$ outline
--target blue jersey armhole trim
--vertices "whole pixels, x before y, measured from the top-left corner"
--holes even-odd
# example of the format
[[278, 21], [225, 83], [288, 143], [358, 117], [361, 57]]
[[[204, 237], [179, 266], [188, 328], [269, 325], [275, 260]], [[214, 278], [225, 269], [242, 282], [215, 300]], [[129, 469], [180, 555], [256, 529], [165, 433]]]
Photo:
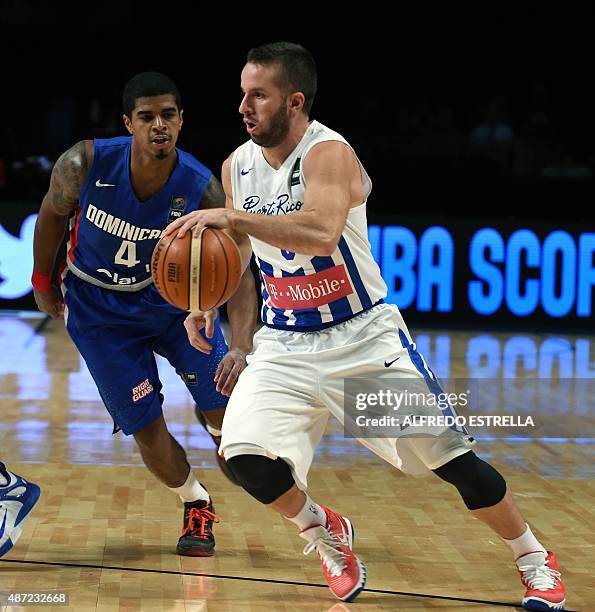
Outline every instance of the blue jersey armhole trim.
[[[88, 169], [85, 179], [80, 189], [79, 194], [79, 208], [80, 204], [81, 195], [85, 192], [88, 187], [96, 165], [97, 159], [97, 148], [95, 145], [96, 139], [92, 139], [93, 147], [93, 160], [91, 165]], [[87, 142], [84, 139], [83, 142]]]

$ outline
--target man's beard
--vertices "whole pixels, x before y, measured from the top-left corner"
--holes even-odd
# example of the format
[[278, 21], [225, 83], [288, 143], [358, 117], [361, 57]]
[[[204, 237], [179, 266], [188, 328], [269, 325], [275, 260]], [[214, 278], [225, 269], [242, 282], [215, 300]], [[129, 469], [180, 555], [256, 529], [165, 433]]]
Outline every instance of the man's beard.
[[158, 160], [163, 160], [167, 158], [169, 154], [167, 152], [163, 151], [159, 151], [156, 155], [155, 158]]
[[264, 133], [257, 137], [251, 136], [252, 141], [258, 145], [267, 148], [278, 146], [285, 138], [289, 131], [289, 118], [284, 99], [279, 109], [271, 119], [270, 128], [268, 132]]

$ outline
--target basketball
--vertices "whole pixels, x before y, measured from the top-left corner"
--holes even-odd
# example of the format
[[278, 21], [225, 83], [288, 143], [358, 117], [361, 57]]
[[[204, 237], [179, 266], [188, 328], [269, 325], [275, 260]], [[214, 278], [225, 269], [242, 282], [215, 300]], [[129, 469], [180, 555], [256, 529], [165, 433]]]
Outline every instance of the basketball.
[[189, 311], [205, 311], [220, 306], [228, 300], [238, 287], [242, 274], [241, 259], [239, 249], [233, 240], [221, 230], [206, 227], [201, 230], [199, 235], [195, 237], [192, 231], [188, 231], [182, 238], [178, 238], [176, 233], [161, 237], [154, 250], [151, 259], [151, 270], [154, 283], [158, 291], [167, 302], [181, 309]]

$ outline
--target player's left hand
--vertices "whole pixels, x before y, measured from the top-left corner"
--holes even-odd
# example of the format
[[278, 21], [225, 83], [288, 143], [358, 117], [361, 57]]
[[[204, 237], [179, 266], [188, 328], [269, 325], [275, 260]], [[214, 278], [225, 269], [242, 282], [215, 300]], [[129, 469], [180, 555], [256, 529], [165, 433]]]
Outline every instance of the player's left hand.
[[194, 236], [198, 235], [201, 229], [206, 226], [219, 229], [230, 229], [230, 218], [232, 211], [226, 208], [217, 208], [194, 211], [177, 219], [168, 225], [165, 231], [165, 235], [169, 235], [178, 230], [178, 238], [183, 237], [188, 230], [194, 229]]
[[228, 351], [219, 364], [213, 380], [217, 383], [216, 390], [222, 394], [229, 397], [241, 373], [246, 368], [246, 353], [242, 350], [238, 348], [233, 348]]

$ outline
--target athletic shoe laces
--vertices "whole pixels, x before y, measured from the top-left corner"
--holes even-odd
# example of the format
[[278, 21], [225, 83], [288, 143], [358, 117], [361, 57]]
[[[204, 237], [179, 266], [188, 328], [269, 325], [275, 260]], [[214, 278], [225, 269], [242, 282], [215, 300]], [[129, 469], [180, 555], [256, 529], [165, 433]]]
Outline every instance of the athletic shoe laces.
[[210, 534], [210, 530], [208, 523], [211, 522], [219, 522], [219, 517], [206, 508], [192, 508], [189, 510], [188, 521], [188, 525], [182, 535], [190, 534], [195, 537], [208, 538]]
[[313, 541], [306, 545], [303, 552], [306, 556], [314, 549], [315, 549], [332, 577], [337, 577], [342, 574], [346, 567], [345, 558], [345, 554], [341, 551], [339, 542], [324, 528], [322, 528], [319, 535]]
[[541, 566], [528, 565], [524, 566], [518, 566], [523, 576], [523, 579], [528, 586], [532, 589], [545, 591], [555, 588], [557, 579], [561, 577], [561, 573], [548, 567], [545, 564]]

